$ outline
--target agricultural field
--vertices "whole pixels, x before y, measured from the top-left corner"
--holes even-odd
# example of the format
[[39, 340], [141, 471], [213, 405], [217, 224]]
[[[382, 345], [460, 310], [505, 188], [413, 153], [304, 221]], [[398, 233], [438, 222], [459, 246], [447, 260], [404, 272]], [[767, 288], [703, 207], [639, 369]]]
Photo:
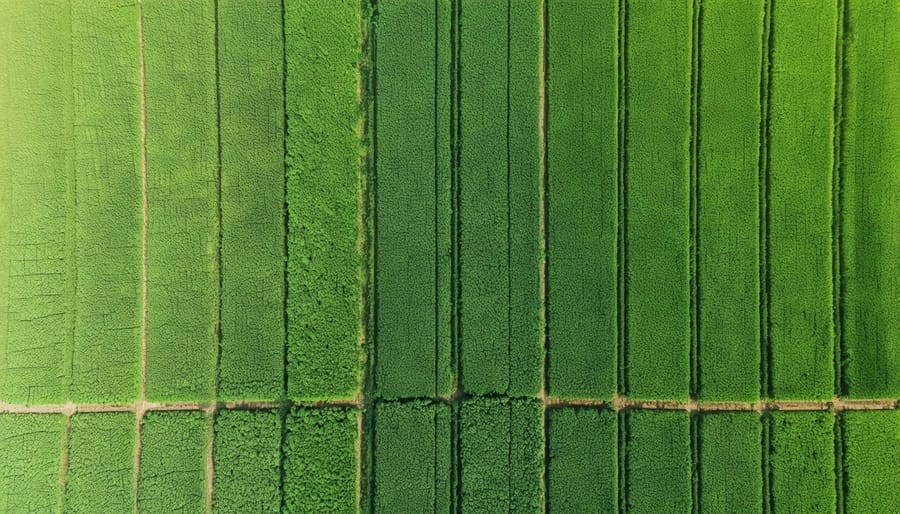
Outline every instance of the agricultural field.
[[0, 0], [0, 512], [144, 513], [327, 512], [353, 513], [604, 512], [899, 512], [900, 476], [900, 88], [900, 10], [895, 1], [651, 0], [330, 0]]

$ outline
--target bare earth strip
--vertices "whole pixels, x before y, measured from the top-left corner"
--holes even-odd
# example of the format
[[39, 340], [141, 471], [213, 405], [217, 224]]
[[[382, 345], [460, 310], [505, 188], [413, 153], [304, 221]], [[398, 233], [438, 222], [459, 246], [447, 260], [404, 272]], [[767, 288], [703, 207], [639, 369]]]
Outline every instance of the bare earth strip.
[[[147, 165], [146, 136], [147, 119], [146, 112], [145, 68], [143, 22], [143, 4], [138, 0], [138, 24], [139, 42], [141, 115], [140, 124], [141, 151], [142, 197], [142, 310], [141, 335], [141, 377], [140, 402], [134, 406], [136, 426], [136, 436], [134, 454], [133, 479], [133, 490], [137, 491], [142, 447], [142, 436], [141, 431], [143, 415], [145, 411], [147, 375], [148, 308], [148, 243], [149, 211]], [[135, 510], [137, 507], [137, 494], [135, 494]], [[99, 412], [95, 410], [86, 412]]]

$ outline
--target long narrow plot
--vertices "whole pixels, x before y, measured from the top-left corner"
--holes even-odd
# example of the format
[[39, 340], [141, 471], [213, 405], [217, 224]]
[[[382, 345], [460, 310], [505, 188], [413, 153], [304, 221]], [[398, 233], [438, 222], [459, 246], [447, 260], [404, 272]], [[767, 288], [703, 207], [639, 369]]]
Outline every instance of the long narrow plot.
[[224, 410], [216, 413], [214, 448], [213, 512], [230, 513], [241, 512], [274, 513], [280, 512], [282, 482], [280, 473], [282, 422], [279, 412], [272, 410]]
[[724, 0], [703, 1], [700, 35], [698, 139], [697, 173], [698, 185], [696, 202], [698, 210], [697, 260], [699, 297], [698, 388], [700, 397], [705, 400], [756, 401], [760, 392], [759, 293], [759, 175], [758, 168], [760, 101], [759, 84], [763, 14], [763, 0], [736, 3]]
[[148, 256], [147, 399], [161, 401], [184, 401], [210, 399], [214, 396], [219, 293], [218, 244], [218, 153], [216, 91], [216, 66], [214, 1], [184, 2], [173, 0], [148, 0], [143, 2], [143, 29], [146, 76], [146, 149], [149, 213]]
[[73, 190], [72, 119], [71, 97], [72, 93], [71, 40], [58, 35], [70, 32], [71, 23], [68, 2], [0, 2], [0, 76], [4, 77], [0, 91], [0, 174], [0, 400], [15, 403], [60, 403], [66, 400], [68, 365], [66, 357], [71, 346], [71, 305], [74, 283], [72, 221]]
[[310, 2], [298, 0], [286, 0], [284, 4], [287, 127], [286, 154], [288, 221], [287, 305], [288, 327], [288, 395], [293, 398], [311, 399], [350, 398], [358, 393], [361, 369], [360, 330], [362, 269], [360, 212], [361, 114], [360, 102], [361, 16], [359, 1]]
[[[376, 150], [377, 154], [376, 195], [376, 358], [376, 385], [381, 396], [388, 398], [428, 397], [449, 392], [453, 377], [450, 367], [449, 310], [445, 300], [449, 301], [449, 236], [450, 206], [449, 171], [449, 146], [439, 130], [449, 126], [449, 65], [439, 63], [440, 55], [449, 55], [449, 1], [419, 3], [395, 0], [380, 2], [377, 30]], [[411, 33], [422, 37], [409, 38]]]
[[66, 512], [103, 513], [114, 514], [131, 511], [135, 503], [135, 492], [133, 487], [134, 467], [134, 447], [136, 443], [135, 416], [129, 412], [110, 413], [80, 413], [72, 416], [68, 448], [68, 464], [65, 497]]
[[461, 512], [537, 512], [543, 504], [542, 474], [543, 458], [541, 419], [542, 404], [536, 400], [490, 399], [468, 399], [459, 406], [459, 474], [458, 492]]
[[376, 408], [375, 426], [374, 487], [374, 512], [380, 513], [413, 512], [451, 512], [453, 504], [451, 482], [451, 407], [445, 404], [435, 404], [422, 401], [407, 403], [380, 403]]
[[579, 0], [552, 1], [548, 6], [547, 136], [548, 324], [548, 392], [557, 397], [609, 398], [616, 392], [617, 334], [617, 198], [618, 6], [613, 2], [588, 4]]
[[613, 410], [586, 408], [555, 408], [547, 411], [545, 415], [549, 416], [547, 437], [548, 465], [546, 470], [548, 487], [546, 493], [548, 497], [547, 506], [549, 512], [615, 512], [618, 507], [617, 435], [618, 431], [617, 415]]
[[6, 512], [57, 512], [61, 509], [63, 497], [62, 484], [60, 480], [60, 465], [64, 450], [65, 417], [61, 415], [35, 414], [0, 414], [0, 488], [0, 506]]
[[221, 341], [217, 397], [225, 399], [277, 399], [285, 392], [283, 376], [285, 335], [284, 320], [284, 126], [282, 13], [279, 2], [222, 0], [217, 3], [218, 29], [219, 109], [221, 138]]
[[176, 411], [172, 412], [149, 412], [143, 417], [141, 432], [141, 455], [137, 497], [137, 507], [140, 512], [204, 512], [207, 498], [206, 459], [209, 434], [209, 420], [202, 411]]
[[295, 407], [286, 420], [283, 448], [283, 509], [287, 512], [332, 512], [349, 513], [358, 512], [358, 459], [359, 451], [358, 428], [360, 413], [356, 409], [333, 408], [303, 409]]
[[834, 416], [829, 412], [818, 412], [775, 412], [770, 415], [768, 450], [769, 496], [771, 512], [834, 512], [836, 499], [834, 436]]
[[845, 480], [844, 512], [900, 512], [900, 467], [900, 412], [894, 411], [870, 412], [860, 411], [856, 412], [845, 412], [842, 417], [844, 444], [843, 469]]
[[691, 449], [690, 420], [687, 412], [636, 410], [625, 412], [620, 422], [625, 424], [624, 464], [625, 474], [624, 506], [627, 511], [636, 513], [689, 512], [692, 506]]
[[698, 447], [694, 449], [698, 461], [694, 464], [699, 467], [698, 502], [700, 512], [763, 512], [762, 427], [759, 414], [755, 412], [722, 412], [704, 414], [695, 418], [697, 430], [695, 437]]
[[624, 180], [625, 194], [625, 306], [626, 311], [625, 392], [630, 397], [684, 399], [688, 397], [690, 377], [689, 185], [690, 157], [692, 1], [665, 3], [649, 0], [630, 0], [626, 6], [626, 62], [625, 81], [627, 113]]
[[846, 50], [843, 116], [844, 149], [841, 168], [842, 194], [841, 222], [842, 226], [843, 339], [846, 355], [845, 394], [856, 398], [900, 396], [900, 285], [900, 128], [900, 69], [896, 64], [900, 59], [900, 10], [889, 0], [867, 2], [847, 1], [850, 33], [845, 35]]
[[768, 211], [769, 316], [771, 396], [782, 399], [824, 399], [834, 396], [832, 288], [832, 212], [833, 118], [836, 9], [834, 4], [825, 5], [814, 0], [775, 3], [773, 12], [769, 118]]
[[[462, 2], [460, 17], [460, 68], [459, 143], [459, 260], [461, 381], [466, 391], [477, 394], [497, 393], [518, 395], [535, 394], [540, 388], [541, 333], [540, 326], [540, 167], [537, 161], [528, 157], [540, 140], [539, 64], [533, 39], [540, 35], [540, 6], [530, 0], [513, 10], [504, 2]], [[509, 102], [514, 90], [517, 97], [514, 105]]]

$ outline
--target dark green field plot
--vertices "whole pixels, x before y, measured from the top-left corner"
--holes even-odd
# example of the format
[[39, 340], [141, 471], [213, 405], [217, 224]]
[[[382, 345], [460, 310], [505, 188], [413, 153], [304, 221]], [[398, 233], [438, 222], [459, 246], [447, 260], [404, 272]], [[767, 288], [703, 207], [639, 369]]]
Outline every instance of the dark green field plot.
[[547, 498], [548, 512], [615, 512], [618, 505], [618, 465], [617, 436], [618, 430], [617, 417], [615, 411], [584, 408], [560, 408], [548, 410], [545, 415], [549, 417], [546, 436], [549, 463], [546, 470], [548, 487]]
[[900, 512], [900, 426], [900, 411], [884, 411], [882, 412], [846, 412], [840, 417], [843, 428], [843, 439], [844, 507], [844, 512]]
[[272, 513], [281, 512], [281, 477], [280, 473], [282, 424], [279, 412], [271, 410], [247, 411], [243, 410], [217, 412], [215, 424], [213, 502], [213, 511], [225, 513], [242, 512]]
[[692, 474], [690, 420], [687, 412], [642, 411], [625, 411], [622, 416], [624, 443], [624, 453], [623, 457], [625, 490], [620, 493], [624, 495], [622, 504], [627, 511], [637, 513], [690, 512], [692, 503]]
[[205, 511], [207, 492], [206, 459], [210, 435], [210, 420], [203, 412], [195, 411], [180, 412], [149, 412], [144, 417], [141, 430], [142, 446], [140, 458], [140, 470], [137, 494], [137, 507], [140, 512], [187, 512], [201, 513]]
[[539, 512], [544, 502], [542, 480], [543, 455], [541, 425], [541, 403], [532, 400], [498, 399], [473, 399], [464, 401], [459, 407], [459, 441], [458, 482], [459, 508], [464, 512]]
[[106, 513], [113, 514], [131, 511], [135, 503], [134, 479], [134, 455], [136, 439], [136, 425], [135, 416], [128, 412], [113, 413], [85, 413], [72, 416], [68, 445], [68, 464], [65, 494], [65, 511], [75, 513]]
[[836, 499], [834, 437], [834, 416], [827, 411], [819, 412], [772, 412], [768, 419], [768, 445], [769, 501], [772, 512], [826, 512], [834, 510]]
[[5, 512], [51, 512], [59, 510], [63, 499], [63, 492], [60, 479], [61, 461], [65, 447], [64, 443], [65, 419], [62, 415], [27, 414], [23, 415], [0, 414], [0, 507]]
[[447, 405], [416, 401], [408, 403], [382, 403], [377, 406], [375, 417], [374, 494], [373, 511], [380, 513], [411, 512], [451, 512], [455, 501], [451, 485], [451, 408]]
[[763, 512], [762, 427], [759, 414], [755, 412], [721, 412], [695, 416], [694, 441], [695, 468], [700, 468], [697, 489], [698, 494], [694, 501], [700, 512]]

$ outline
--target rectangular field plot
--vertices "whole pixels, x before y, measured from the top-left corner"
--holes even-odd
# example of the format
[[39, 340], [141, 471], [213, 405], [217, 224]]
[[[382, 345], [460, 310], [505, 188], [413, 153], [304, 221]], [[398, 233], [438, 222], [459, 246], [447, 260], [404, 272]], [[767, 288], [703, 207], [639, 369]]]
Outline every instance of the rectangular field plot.
[[134, 469], [134, 455], [136, 440], [136, 416], [130, 412], [111, 413], [80, 413], [72, 416], [68, 447], [68, 466], [65, 496], [65, 512], [72, 512], [117, 514], [132, 511], [135, 500], [135, 492], [133, 487]]
[[859, 411], [850, 411], [842, 413], [841, 420], [843, 431], [844, 512], [900, 512], [900, 440], [900, 411], [869, 412]]
[[221, 141], [221, 332], [218, 387], [218, 397], [224, 399], [277, 399], [285, 393], [283, 376], [285, 335], [284, 320], [284, 126], [282, 14], [280, 3], [264, 0], [222, 0], [217, 3], [218, 21], [219, 110]]
[[762, 425], [758, 412], [723, 412], [719, 413], [706, 413], [695, 417], [695, 454], [699, 468], [698, 500], [700, 512], [763, 512]]
[[210, 432], [210, 421], [202, 411], [181, 411], [176, 412], [150, 412], [145, 415], [142, 423], [141, 440], [142, 445], [138, 486], [138, 511], [143, 512], [205, 512], [207, 493], [206, 461]]
[[450, 232], [451, 212], [449, 127], [450, 123], [450, 1], [420, 2], [390, 0], [379, 2], [376, 109], [377, 152], [376, 197], [376, 302], [377, 308], [376, 387], [384, 398], [427, 397], [448, 393], [453, 382], [450, 358]]
[[214, 395], [219, 289], [218, 248], [218, 157], [216, 94], [216, 65], [214, 0], [183, 2], [176, 0], [147, 0], [143, 4], [143, 31], [146, 74], [145, 88], [147, 120], [146, 148], [149, 213], [148, 252], [148, 296], [147, 398], [158, 401], [185, 401], [211, 399]]
[[341, 0], [325, 2], [286, 0], [284, 6], [287, 129], [286, 148], [288, 222], [287, 305], [288, 327], [288, 395], [292, 398], [312, 399], [349, 398], [357, 394], [360, 381], [361, 286], [363, 257], [360, 253], [361, 113], [360, 102], [361, 16], [359, 0]]
[[61, 460], [64, 450], [65, 417], [57, 414], [0, 414], [0, 507], [5, 512], [56, 512], [60, 510], [63, 497], [61, 478]]
[[641, 410], [625, 411], [620, 422], [624, 424], [624, 488], [624, 508], [630, 513], [690, 512], [692, 507], [692, 475], [690, 418], [687, 412]]
[[459, 405], [459, 477], [458, 490], [461, 512], [535, 512], [540, 510], [543, 503], [542, 470], [543, 466], [543, 439], [541, 423], [541, 403], [534, 400], [496, 399], [470, 399]]
[[548, 390], [554, 397], [581, 398], [610, 398], [616, 391], [617, 336], [618, 124], [618, 7], [615, 2], [586, 2], [567, 0], [548, 4], [547, 147], [547, 221], [548, 239], [547, 256], [549, 358]]
[[380, 513], [413, 512], [451, 512], [451, 506], [455, 504], [451, 487], [451, 407], [445, 404], [433, 404], [419, 401], [408, 403], [380, 403], [376, 408], [374, 435], [375, 439], [374, 474], [374, 511]]
[[325, 408], [310, 409], [294, 408], [286, 420], [283, 453], [283, 508], [288, 512], [339, 512], [350, 513], [357, 512], [359, 501], [358, 495], [359, 439], [360, 414], [357, 409]]
[[834, 417], [830, 412], [772, 412], [768, 420], [768, 471], [770, 478], [769, 491], [771, 508], [776, 512], [829, 512], [834, 510], [836, 501], [834, 435]]
[[582, 408], [554, 408], [546, 411], [545, 415], [549, 417], [547, 439], [549, 463], [546, 470], [548, 485], [547, 495], [549, 512], [614, 512], [618, 507], [618, 450], [617, 441], [618, 427], [616, 414], [613, 410]]
[[213, 511], [225, 513], [243, 512], [278, 513], [281, 507], [281, 479], [280, 472], [282, 425], [280, 414], [273, 410], [225, 410], [217, 412], [215, 424], [213, 502]]

